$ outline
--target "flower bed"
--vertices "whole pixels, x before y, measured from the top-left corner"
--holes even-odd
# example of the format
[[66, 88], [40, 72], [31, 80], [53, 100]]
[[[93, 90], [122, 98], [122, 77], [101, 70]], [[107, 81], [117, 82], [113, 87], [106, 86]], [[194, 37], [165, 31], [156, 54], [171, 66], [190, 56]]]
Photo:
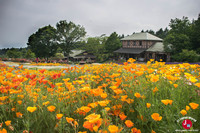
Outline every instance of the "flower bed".
[[199, 109], [200, 97], [200, 65], [183, 64], [167, 65], [163, 62], [159, 62], [143, 64], [135, 64], [133, 59], [129, 59], [124, 65], [113, 64], [89, 65], [76, 66], [58, 70], [44, 70], [46, 69], [32, 70], [26, 69], [21, 66], [15, 68], [6, 66], [0, 62], [0, 101], [1, 123], [0, 131], [19, 132], [31, 132], [35, 133], [52, 132], [97, 132], [101, 133], [109, 132], [113, 133], [122, 132], [145, 133], [154, 132], [175, 132], [175, 130], [184, 130], [182, 124], [183, 120], [179, 122], [176, 121], [183, 117], [190, 116], [198, 121], [193, 122], [192, 129], [198, 129], [200, 124], [200, 113]]

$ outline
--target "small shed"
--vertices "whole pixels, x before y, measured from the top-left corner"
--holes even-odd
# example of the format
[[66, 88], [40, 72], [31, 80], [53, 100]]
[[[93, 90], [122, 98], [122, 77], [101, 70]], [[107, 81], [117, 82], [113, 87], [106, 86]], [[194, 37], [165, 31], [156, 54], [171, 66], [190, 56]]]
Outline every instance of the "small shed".
[[73, 61], [78, 62], [82, 64], [88, 63], [92, 63], [95, 62], [96, 57], [91, 53], [89, 53], [85, 50], [71, 50], [71, 53], [69, 55], [69, 59]]

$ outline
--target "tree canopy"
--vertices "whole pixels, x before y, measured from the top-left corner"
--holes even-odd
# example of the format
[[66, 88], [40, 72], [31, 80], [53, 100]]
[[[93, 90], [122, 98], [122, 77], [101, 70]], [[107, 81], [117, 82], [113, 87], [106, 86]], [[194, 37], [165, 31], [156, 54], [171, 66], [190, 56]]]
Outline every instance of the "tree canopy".
[[[169, 25], [171, 29], [169, 31], [167, 35], [164, 40], [165, 50], [169, 52], [171, 52], [172, 56], [173, 59], [177, 61], [184, 61], [180, 58], [178, 58], [182, 55], [183, 55], [188, 52], [189, 53], [191, 53], [191, 55], [195, 55], [197, 59], [198, 57], [196, 54], [192, 54], [196, 52], [198, 53], [198, 48], [200, 53], [200, 17], [192, 22], [191, 23], [187, 17], [183, 17], [182, 19], [176, 18], [171, 20]], [[188, 62], [192, 60], [188, 58]], [[186, 60], [186, 58], [183, 59]]]
[[192, 48], [198, 52], [196, 53], [199, 53], [200, 55], [200, 15], [199, 13], [198, 19], [194, 21], [192, 26], [191, 27], [191, 34], [190, 35]]
[[22, 57], [22, 53], [16, 49], [14, 48], [12, 48], [6, 52], [7, 57], [12, 58], [21, 58]]
[[105, 48], [107, 52], [112, 52], [120, 48], [122, 44], [121, 43], [117, 33], [115, 32], [113, 32], [108, 38], [106, 42], [105, 43]]
[[66, 22], [66, 20], [64, 20], [57, 23], [55, 28], [49, 25], [41, 28], [35, 33], [34, 33], [29, 37], [28, 42], [27, 44], [30, 49], [35, 53], [36, 57], [40, 57], [47, 58], [54, 56], [57, 51], [58, 48], [60, 48], [64, 54], [65, 55], [67, 56], [74, 47], [75, 43], [81, 39], [81, 37], [84, 37], [86, 33], [84, 28], [82, 26], [78, 25], [76, 25], [72, 22]]
[[27, 44], [30, 49], [35, 53], [36, 57], [41, 57], [48, 58], [52, 56], [56, 53], [57, 48], [56, 41], [56, 29], [49, 25], [50, 26], [41, 27], [43, 28], [38, 29], [38, 31], [30, 36], [28, 40], [28, 42]]
[[65, 56], [69, 55], [71, 49], [75, 48], [75, 44], [77, 41], [81, 41], [79, 40], [86, 35], [86, 33], [84, 27], [83, 27], [79, 25], [77, 25], [70, 21], [70, 22], [65, 21], [67, 20], [63, 20], [61, 21], [56, 24], [57, 32], [57, 39], [58, 47], [59, 45], [62, 49], [64, 53]]

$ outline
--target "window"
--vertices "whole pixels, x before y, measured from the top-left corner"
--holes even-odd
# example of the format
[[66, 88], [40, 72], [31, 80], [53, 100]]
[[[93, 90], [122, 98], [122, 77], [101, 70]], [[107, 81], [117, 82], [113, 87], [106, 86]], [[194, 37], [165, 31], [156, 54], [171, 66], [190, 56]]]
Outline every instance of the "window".
[[130, 41], [127, 41], [127, 46], [130, 46]]
[[142, 41], [141, 42], [140, 40], [139, 45], [142, 46]]
[[133, 44], [136, 45], [136, 41], [134, 41]]

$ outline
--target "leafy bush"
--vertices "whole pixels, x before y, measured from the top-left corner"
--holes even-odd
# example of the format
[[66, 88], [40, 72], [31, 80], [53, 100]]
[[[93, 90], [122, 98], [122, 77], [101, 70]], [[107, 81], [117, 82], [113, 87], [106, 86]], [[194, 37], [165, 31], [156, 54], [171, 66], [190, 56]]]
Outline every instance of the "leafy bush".
[[6, 56], [10, 58], [21, 58], [22, 57], [22, 53], [18, 51], [15, 49], [11, 49], [6, 52]]
[[34, 53], [29, 49], [28, 49], [25, 55], [25, 58], [28, 59], [34, 59], [35, 57], [35, 53]]
[[173, 57], [176, 61], [187, 62], [196, 62], [200, 61], [200, 57], [199, 56], [196, 52], [192, 50], [190, 51], [186, 49], [183, 49], [181, 53], [174, 55]]
[[56, 52], [55, 57], [60, 59], [64, 57], [64, 54], [62, 53], [57, 53]]

